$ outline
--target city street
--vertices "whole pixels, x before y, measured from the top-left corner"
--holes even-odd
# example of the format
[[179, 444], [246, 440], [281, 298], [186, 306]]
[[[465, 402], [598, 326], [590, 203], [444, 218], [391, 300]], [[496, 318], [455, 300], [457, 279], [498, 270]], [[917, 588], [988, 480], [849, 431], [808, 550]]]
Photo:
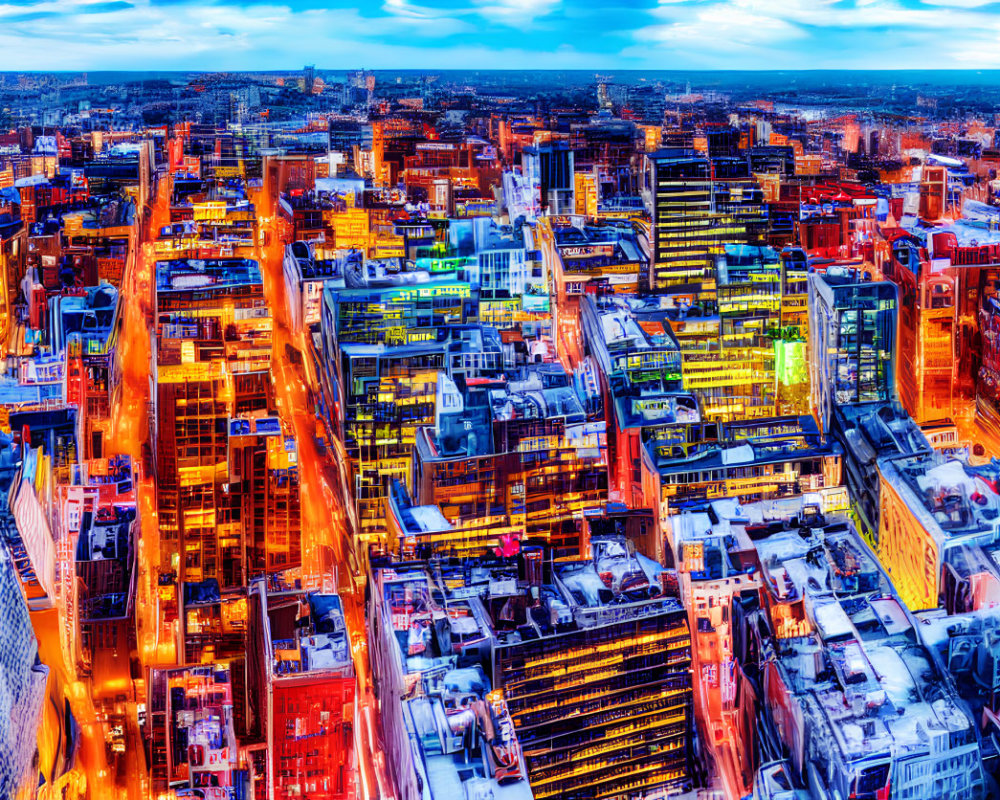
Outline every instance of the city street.
[[159, 182], [150, 217], [143, 225], [143, 234], [132, 269], [123, 282], [122, 299], [123, 316], [117, 345], [121, 364], [121, 382], [120, 401], [114, 415], [114, 437], [110, 449], [130, 454], [138, 472], [136, 488], [141, 530], [137, 556], [138, 576], [136, 604], [140, 662], [143, 667], [174, 662], [175, 648], [170, 628], [161, 628], [156, 600], [157, 570], [159, 547], [152, 454], [150, 448], [151, 337], [154, 330], [152, 302], [155, 261], [154, 242], [159, 229], [169, 221], [170, 179], [165, 177]]
[[[258, 206], [259, 220], [267, 245], [261, 248], [260, 259], [264, 282], [274, 321], [272, 367], [280, 410], [293, 422], [298, 449], [302, 518], [302, 553], [304, 582], [319, 584], [333, 575], [342, 601], [353, 647], [355, 668], [358, 676], [359, 706], [356, 750], [361, 767], [362, 797], [391, 799], [382, 748], [378, 746], [377, 703], [371, 690], [372, 684], [367, 649], [367, 631], [364, 608], [364, 556], [355, 551], [354, 516], [348, 505], [351, 495], [347, 487], [343, 448], [334, 446], [337, 452], [321, 451], [316, 438], [317, 419], [309, 398], [320, 390], [313, 380], [307, 388], [306, 364], [311, 362], [310, 346], [305, 335], [291, 331], [282, 269], [283, 247], [275, 220]], [[302, 354], [293, 364], [289, 356], [290, 348]]]
[[[138, 795], [124, 795], [124, 787], [116, 787], [106, 748], [105, 728], [94, 705], [94, 696], [82, 681], [74, 681], [64, 660], [60, 644], [59, 617], [56, 608], [33, 614], [32, 621], [39, 643], [39, 657], [49, 668], [48, 696], [43, 711], [42, 727], [39, 736], [39, 768], [50, 782], [53, 776], [52, 768], [65, 757], [64, 700], [68, 703], [78, 727], [79, 746], [75, 767], [81, 777], [85, 776], [84, 785], [89, 786], [92, 797], [111, 798], [133, 797]], [[38, 796], [43, 800], [62, 798], [61, 792], [43, 789]]]
[[[86, 777], [92, 797], [146, 798], [148, 784], [145, 757], [141, 744], [136, 709], [146, 698], [136, 696], [128, 641], [120, 641], [117, 647], [95, 651], [91, 679], [73, 680], [60, 646], [59, 615], [55, 609], [33, 615], [32, 621], [39, 641], [40, 657], [50, 668], [49, 701], [45, 709], [40, 745], [41, 770], [51, 782], [53, 759], [65, 757], [56, 751], [65, 735], [59, 698], [66, 698], [79, 728], [78, 773]], [[142, 449], [149, 437], [148, 425], [150, 330], [150, 299], [153, 256], [151, 241], [169, 213], [169, 186], [162, 182], [152, 218], [143, 225], [143, 238], [129, 258], [121, 289], [122, 320], [116, 344], [122, 367], [122, 383], [112, 415], [113, 427], [107, 446], [109, 454], [128, 453], [137, 467], [142, 464]], [[155, 617], [148, 613], [155, 576], [147, 562], [148, 554], [156, 552], [156, 519], [152, 477], [140, 471], [137, 496], [142, 524], [138, 541], [140, 578], [136, 602], [136, 614], [140, 629], [140, 639], [155, 626]], [[124, 718], [126, 743], [123, 768], [109, 759], [108, 746], [112, 724]], [[40, 797], [50, 796], [44, 788]], [[53, 793], [58, 784], [50, 784]]]

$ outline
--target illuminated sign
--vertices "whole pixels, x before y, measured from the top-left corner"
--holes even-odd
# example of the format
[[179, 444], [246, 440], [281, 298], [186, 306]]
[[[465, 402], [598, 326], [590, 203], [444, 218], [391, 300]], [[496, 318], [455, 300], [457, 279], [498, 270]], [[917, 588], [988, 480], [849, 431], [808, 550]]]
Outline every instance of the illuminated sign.
[[597, 256], [601, 256], [610, 257], [614, 255], [615, 249], [615, 244], [597, 244], [593, 245], [569, 246], [560, 248], [561, 255], [565, 258], [577, 258]]
[[418, 270], [428, 270], [433, 273], [454, 271], [467, 266], [474, 264], [474, 259], [465, 257], [456, 257], [452, 258], [418, 258], [416, 261], [416, 266]]
[[451, 143], [441, 142], [421, 142], [416, 144], [416, 150], [429, 151], [451, 151], [455, 150], [455, 145]]
[[280, 419], [276, 417], [261, 417], [257, 418], [230, 418], [229, 423], [229, 433], [230, 437], [239, 436], [281, 436], [281, 430]]
[[548, 313], [550, 308], [548, 295], [534, 295], [526, 294], [521, 297], [523, 310], [530, 313]]

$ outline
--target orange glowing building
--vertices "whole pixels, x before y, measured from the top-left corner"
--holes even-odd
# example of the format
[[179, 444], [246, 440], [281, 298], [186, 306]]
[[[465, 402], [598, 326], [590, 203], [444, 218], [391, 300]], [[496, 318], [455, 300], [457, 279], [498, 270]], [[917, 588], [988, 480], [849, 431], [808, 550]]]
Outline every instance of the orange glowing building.
[[208, 261], [170, 261], [157, 263], [156, 311], [157, 315], [155, 412], [156, 416], [157, 497], [160, 534], [160, 605], [163, 622], [173, 626], [179, 663], [239, 655], [246, 623], [246, 587], [251, 577], [279, 572], [300, 564], [300, 528], [296, 446], [277, 414], [270, 371], [271, 319], [256, 262], [235, 259]]
[[262, 796], [282, 800], [294, 800], [305, 797], [315, 800], [351, 800], [357, 796], [357, 777], [354, 744], [357, 689], [352, 652], [339, 597], [332, 593], [296, 591], [259, 580], [251, 592], [252, 613], [248, 635], [251, 660], [260, 659], [249, 676], [251, 709], [260, 717], [265, 741], [266, 773], [254, 778], [264, 783]]

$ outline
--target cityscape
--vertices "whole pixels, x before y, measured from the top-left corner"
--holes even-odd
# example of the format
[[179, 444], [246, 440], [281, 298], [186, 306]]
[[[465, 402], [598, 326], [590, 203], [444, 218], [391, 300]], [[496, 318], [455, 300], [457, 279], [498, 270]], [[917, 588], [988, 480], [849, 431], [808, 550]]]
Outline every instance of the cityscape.
[[1000, 71], [829, 70], [512, 69], [500, 62], [457, 69], [296, 69], [0, 72], [0, 657], [0, 800], [986, 800], [1000, 795]]

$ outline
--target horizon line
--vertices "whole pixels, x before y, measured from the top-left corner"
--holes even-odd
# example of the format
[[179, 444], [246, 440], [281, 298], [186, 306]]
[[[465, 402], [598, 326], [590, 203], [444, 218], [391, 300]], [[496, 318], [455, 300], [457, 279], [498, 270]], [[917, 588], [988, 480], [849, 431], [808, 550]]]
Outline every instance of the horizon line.
[[[971, 74], [1000, 73], [1000, 67], [986, 68], [908, 68], [904, 67], [832, 68], [794, 68], [772, 69], [740, 68], [723, 69], [661, 68], [629, 68], [593, 70], [594, 75], [612, 75], [618, 73], [683, 73], [692, 74], [715, 73], [760, 74], [809, 73], [883, 73], [892, 72], [915, 73], [952, 73]], [[252, 73], [302, 72], [304, 67], [256, 69], [240, 68], [218, 69], [138, 67], [127, 69], [87, 68], [46, 70], [28, 69], [24, 70], [0, 68], [0, 74], [30, 74], [45, 75], [95, 73], [124, 74], [138, 72], [163, 73], [188, 73], [217, 74], [237, 72]], [[323, 67], [311, 65], [317, 71], [337, 72], [342, 71], [439, 73], [477, 72], [482, 73], [591, 73], [591, 69], [575, 68], [478, 68], [388, 67]]]

